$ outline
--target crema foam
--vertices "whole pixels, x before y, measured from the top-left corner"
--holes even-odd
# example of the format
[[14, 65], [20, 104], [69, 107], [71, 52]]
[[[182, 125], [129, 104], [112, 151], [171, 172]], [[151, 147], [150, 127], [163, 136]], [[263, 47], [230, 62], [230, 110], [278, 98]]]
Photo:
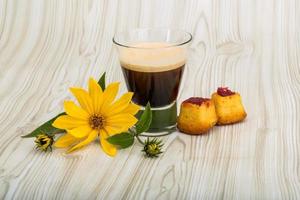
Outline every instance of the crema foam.
[[168, 43], [146, 42], [148, 43], [142, 42], [144, 43], [137, 43], [129, 45], [131, 48], [124, 47], [119, 50], [120, 56], [120, 60], [122, 67], [126, 68], [130, 70], [141, 72], [160, 72], [172, 70], [181, 67], [185, 64], [186, 60], [186, 52], [184, 48], [175, 46], [172, 46], [172, 44]]

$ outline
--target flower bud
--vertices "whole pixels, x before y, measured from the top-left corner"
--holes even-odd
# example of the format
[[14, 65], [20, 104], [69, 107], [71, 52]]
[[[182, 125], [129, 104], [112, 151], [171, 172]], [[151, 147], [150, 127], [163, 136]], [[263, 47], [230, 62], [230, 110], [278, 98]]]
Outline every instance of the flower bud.
[[148, 137], [146, 141], [145, 140], [144, 149], [141, 151], [145, 152], [145, 154], [146, 156], [151, 158], [156, 157], [158, 157], [162, 152], [161, 150], [163, 146], [163, 144], [161, 140], [159, 140], [156, 138], [150, 140]]
[[53, 136], [50, 136], [46, 134], [42, 133], [38, 135], [37, 134], [35, 141], [34, 141], [36, 144], [36, 149], [46, 152], [49, 148], [52, 152], [52, 147], [54, 140], [53, 141]]

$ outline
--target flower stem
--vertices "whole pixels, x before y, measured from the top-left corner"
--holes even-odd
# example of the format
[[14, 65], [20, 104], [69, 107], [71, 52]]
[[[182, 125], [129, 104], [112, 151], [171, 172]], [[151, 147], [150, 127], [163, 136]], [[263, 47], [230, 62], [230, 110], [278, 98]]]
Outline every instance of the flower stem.
[[134, 136], [135, 136], [140, 144], [145, 145], [145, 144], [139, 137], [135, 130], [136, 129], [130, 128], [128, 131]]
[[136, 135], [136, 137], [139, 143], [143, 145], [145, 145], [145, 143], [140, 139], [138, 135]]

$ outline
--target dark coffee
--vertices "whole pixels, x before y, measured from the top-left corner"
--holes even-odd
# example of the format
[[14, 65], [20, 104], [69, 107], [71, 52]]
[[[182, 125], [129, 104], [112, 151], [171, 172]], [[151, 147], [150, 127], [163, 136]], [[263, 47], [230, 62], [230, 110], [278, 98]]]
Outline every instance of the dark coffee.
[[[181, 79], [184, 69], [184, 64], [178, 65], [178, 67], [168, 67], [164, 68], [169, 70], [163, 71], [141, 71], [143, 70], [136, 71], [122, 63], [121, 62], [122, 70], [124, 75], [128, 90], [134, 92], [133, 101], [137, 104], [144, 106], [149, 102], [150, 102], [151, 107], [162, 107], [170, 104], [175, 101], [177, 97]], [[143, 69], [142, 65], [141, 67], [136, 68]]]

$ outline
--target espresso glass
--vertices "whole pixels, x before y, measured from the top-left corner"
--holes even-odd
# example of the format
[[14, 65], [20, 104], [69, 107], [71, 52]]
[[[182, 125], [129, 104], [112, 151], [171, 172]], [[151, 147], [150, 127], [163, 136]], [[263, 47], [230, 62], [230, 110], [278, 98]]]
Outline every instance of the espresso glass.
[[[176, 128], [177, 110], [176, 101], [187, 57], [187, 46], [192, 39], [192, 34], [181, 30], [167, 29], [136, 29], [118, 33], [114, 36], [113, 41], [117, 47], [120, 63], [128, 90], [134, 93], [132, 101], [144, 108], [148, 102], [150, 103], [153, 117], [151, 127], [145, 135], [150, 136], [159, 136], [171, 133]], [[137, 116], [142, 114], [142, 110]]]

